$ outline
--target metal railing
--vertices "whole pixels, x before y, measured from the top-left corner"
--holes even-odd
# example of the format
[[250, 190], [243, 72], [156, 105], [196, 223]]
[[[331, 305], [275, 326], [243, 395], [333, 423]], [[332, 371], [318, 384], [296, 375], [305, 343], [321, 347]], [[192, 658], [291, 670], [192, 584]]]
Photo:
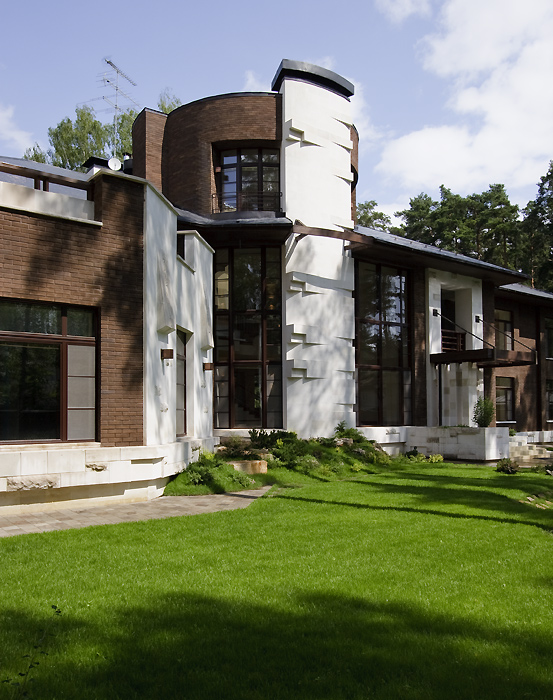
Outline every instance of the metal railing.
[[232, 194], [224, 194], [216, 193], [212, 195], [212, 213], [223, 213], [237, 211], [270, 211], [275, 212], [281, 210], [281, 201], [282, 193], [256, 191], [258, 192], [244, 192]]
[[442, 329], [442, 352], [446, 353], [449, 352], [464, 351], [466, 348], [466, 334], [464, 333]]

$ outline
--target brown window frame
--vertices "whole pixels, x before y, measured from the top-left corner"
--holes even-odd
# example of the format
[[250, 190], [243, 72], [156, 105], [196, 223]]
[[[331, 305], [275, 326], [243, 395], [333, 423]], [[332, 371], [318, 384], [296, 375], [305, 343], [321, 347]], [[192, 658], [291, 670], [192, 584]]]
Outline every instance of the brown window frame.
[[[413, 409], [413, 354], [412, 331], [412, 285], [410, 273], [407, 269], [387, 264], [355, 260], [355, 328], [357, 412], [357, 425], [362, 426], [376, 426], [394, 425], [402, 426], [412, 423]], [[404, 319], [400, 322], [391, 322], [381, 319], [382, 305], [382, 269], [393, 271], [404, 279], [404, 285], [400, 296], [401, 312]], [[362, 264], [372, 265], [378, 282], [378, 306], [379, 320], [361, 316], [360, 303], [360, 268]], [[391, 422], [385, 420], [384, 392], [385, 374], [393, 372], [399, 375], [398, 385], [399, 391], [398, 399], [401, 422]], [[362, 422], [362, 375], [368, 378], [372, 375], [377, 377], [377, 406], [378, 418], [376, 422]], [[401, 328], [401, 334], [407, 345], [407, 352], [398, 352], [398, 363], [394, 365], [383, 363], [383, 336], [386, 328]], [[361, 350], [360, 341], [362, 324], [378, 328], [377, 343], [377, 363], [372, 364], [361, 362]]]
[[[60, 437], [46, 439], [42, 438], [21, 440], [15, 439], [0, 440], [0, 444], [20, 444], [65, 443], [96, 442], [99, 434], [99, 352], [98, 332], [99, 324], [98, 313], [95, 308], [78, 305], [8, 298], [2, 298], [1, 301], [38, 306], [54, 306], [59, 308], [61, 313], [61, 334], [55, 334], [0, 330], [0, 344], [7, 345], [18, 343], [33, 345], [57, 345], [60, 349], [60, 370], [59, 374], [60, 390], [60, 414], [59, 419], [60, 431]], [[68, 387], [69, 383], [68, 366], [68, 351], [71, 346], [95, 347], [95, 425], [93, 438], [68, 439]], [[81, 309], [93, 312], [93, 336], [73, 336], [68, 334], [67, 313], [68, 309]], [[74, 408], [70, 410], [80, 410]]]

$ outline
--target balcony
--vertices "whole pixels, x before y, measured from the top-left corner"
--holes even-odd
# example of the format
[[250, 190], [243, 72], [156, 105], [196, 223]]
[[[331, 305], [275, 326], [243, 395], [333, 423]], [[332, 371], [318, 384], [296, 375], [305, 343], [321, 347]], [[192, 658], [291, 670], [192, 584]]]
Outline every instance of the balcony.
[[230, 194], [224, 194], [216, 193], [212, 195], [212, 214], [233, 214], [236, 212], [280, 212], [282, 193], [278, 192], [268, 192], [260, 191], [254, 192], [249, 191], [245, 192]]
[[447, 330], [442, 329], [442, 353], [465, 351], [466, 347], [466, 333]]

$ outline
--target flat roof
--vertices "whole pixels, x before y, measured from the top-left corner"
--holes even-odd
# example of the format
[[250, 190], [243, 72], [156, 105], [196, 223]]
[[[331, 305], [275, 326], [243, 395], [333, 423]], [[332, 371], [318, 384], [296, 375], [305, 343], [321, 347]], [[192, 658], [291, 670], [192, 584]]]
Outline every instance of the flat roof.
[[271, 85], [272, 91], [279, 91], [283, 81], [286, 78], [292, 78], [324, 87], [337, 93], [347, 98], [351, 97], [354, 93], [355, 88], [351, 82], [334, 72], [314, 64], [286, 59], [282, 59]]

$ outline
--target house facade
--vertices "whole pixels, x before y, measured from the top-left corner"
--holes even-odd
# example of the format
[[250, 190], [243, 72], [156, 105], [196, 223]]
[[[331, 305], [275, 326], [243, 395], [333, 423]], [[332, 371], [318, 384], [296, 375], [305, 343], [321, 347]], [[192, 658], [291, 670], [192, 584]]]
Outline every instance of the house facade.
[[496, 426], [536, 432], [546, 441], [553, 426], [553, 295], [524, 287], [522, 274], [354, 224], [358, 137], [350, 112], [354, 85], [329, 70], [285, 59], [278, 68], [270, 93], [237, 93], [210, 97], [182, 106], [167, 115], [145, 108], [133, 127], [133, 158], [119, 170], [94, 166], [85, 175], [16, 159], [0, 159], [0, 235], [3, 251], [0, 284], [0, 508], [44, 507], [44, 503], [138, 500], [159, 495], [168, 478], [228, 434], [247, 435], [249, 429], [288, 429], [302, 436], [330, 435], [339, 421], [355, 426], [393, 452], [404, 450], [428, 427], [470, 425], [477, 396], [488, 395], [496, 402]]

